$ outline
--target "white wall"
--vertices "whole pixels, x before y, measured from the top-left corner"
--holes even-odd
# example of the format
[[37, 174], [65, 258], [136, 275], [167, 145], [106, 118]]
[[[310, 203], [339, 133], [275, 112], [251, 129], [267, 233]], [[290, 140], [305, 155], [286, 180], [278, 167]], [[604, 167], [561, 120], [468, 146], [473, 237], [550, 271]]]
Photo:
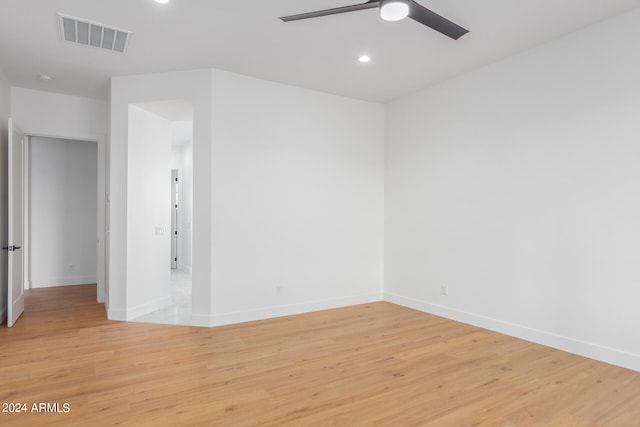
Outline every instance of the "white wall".
[[[580, 354], [640, 370], [640, 311], [637, 306], [640, 299], [640, 195], [637, 184], [640, 180], [640, 57], [635, 54], [640, 33], [640, 10], [587, 29], [390, 104], [387, 110], [386, 150], [385, 291], [388, 300], [546, 344]], [[449, 296], [441, 296], [441, 284], [449, 285]]]
[[16, 122], [27, 135], [93, 141], [97, 142], [97, 160], [96, 169], [98, 178], [97, 185], [97, 221], [96, 232], [98, 240], [97, 282], [97, 301], [104, 302], [105, 284], [105, 225], [106, 145], [107, 119], [107, 104], [103, 100], [11, 87], [11, 112]]
[[12, 94], [11, 102], [12, 114], [23, 130], [35, 135], [46, 136], [57, 136], [72, 137], [77, 139], [94, 140], [99, 136], [105, 137], [107, 127], [106, 104], [104, 100], [67, 95], [14, 87], [10, 89]]
[[222, 324], [380, 300], [382, 295], [383, 251], [383, 146], [384, 110], [382, 105], [363, 102], [214, 70], [213, 75], [213, 146], [211, 162], [212, 180], [212, 324]]
[[[130, 103], [179, 99], [191, 101], [194, 107], [193, 174], [193, 323], [201, 325], [215, 325], [377, 300], [382, 298], [383, 235], [383, 106], [300, 89], [215, 70], [195, 71], [112, 78], [111, 88], [111, 166], [110, 319], [126, 319], [131, 308], [126, 288], [131, 285], [123, 273], [138, 255], [123, 251], [132, 232], [127, 227], [128, 174], [132, 169], [128, 144], [126, 111]], [[276, 294], [277, 287], [282, 287], [282, 297]]]
[[127, 254], [135, 254], [127, 264], [127, 292], [128, 314], [133, 317], [145, 314], [171, 304], [170, 273], [171, 190], [171, 124], [168, 120], [130, 104], [129, 109], [128, 152], [127, 223], [128, 236], [127, 243]]
[[186, 272], [191, 272], [192, 266], [193, 223], [192, 225], [193, 205], [193, 143], [189, 140], [182, 148], [182, 164], [180, 169], [182, 173], [181, 178], [182, 215], [179, 219], [181, 226], [180, 248], [181, 258], [179, 262], [180, 269]]
[[[8, 174], [7, 166], [8, 164], [8, 133], [7, 120], [10, 115], [10, 87], [1, 69], [0, 70], [0, 165], [3, 165], [0, 169], [0, 244], [2, 248], [8, 245]], [[7, 310], [7, 304], [6, 297], [8, 289], [7, 280], [7, 257], [3, 250], [0, 256], [0, 324], [6, 318]]]
[[180, 169], [182, 164], [182, 146], [180, 146], [172, 145], [171, 150], [171, 169]]
[[[129, 115], [129, 104], [174, 100], [188, 101], [193, 107], [193, 174], [194, 178], [193, 227], [199, 230], [193, 237], [192, 277], [193, 309], [194, 318], [208, 320], [210, 311], [211, 243], [210, 223], [211, 213], [210, 165], [211, 151], [211, 70], [196, 70], [192, 71], [112, 78], [110, 100], [110, 159], [111, 169], [109, 178], [110, 196], [109, 211], [110, 221], [109, 264], [109, 296], [108, 315], [110, 319], [123, 320], [134, 317], [136, 313], [134, 302], [129, 299], [128, 288], [136, 283], [128, 283], [127, 272], [128, 265], [136, 262], [139, 254], [130, 252], [128, 241], [131, 231], [128, 227], [128, 176], [135, 164], [130, 157], [128, 135]], [[166, 169], [170, 171], [168, 163]]]
[[96, 239], [97, 219], [97, 175], [96, 171], [97, 155], [97, 144], [93, 142], [37, 137], [31, 137], [29, 145], [29, 216], [28, 220], [30, 261], [28, 278], [30, 287], [34, 288], [91, 283], [96, 283], [97, 269], [97, 243]]

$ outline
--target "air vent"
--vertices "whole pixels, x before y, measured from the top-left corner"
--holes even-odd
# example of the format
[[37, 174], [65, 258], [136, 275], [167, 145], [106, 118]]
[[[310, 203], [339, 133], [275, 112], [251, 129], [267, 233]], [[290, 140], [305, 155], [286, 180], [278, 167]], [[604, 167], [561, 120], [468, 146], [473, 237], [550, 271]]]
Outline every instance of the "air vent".
[[120, 29], [95, 22], [58, 13], [58, 17], [61, 39], [65, 41], [121, 53], [125, 53], [128, 46], [129, 38], [132, 33], [131, 31]]

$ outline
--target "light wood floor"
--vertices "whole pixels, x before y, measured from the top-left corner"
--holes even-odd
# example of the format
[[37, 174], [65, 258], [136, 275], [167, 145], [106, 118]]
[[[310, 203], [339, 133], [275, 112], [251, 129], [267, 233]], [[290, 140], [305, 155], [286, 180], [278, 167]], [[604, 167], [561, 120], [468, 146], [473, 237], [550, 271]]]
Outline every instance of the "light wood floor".
[[94, 426], [111, 425], [134, 426], [468, 426], [612, 426], [631, 427], [640, 425], [640, 373], [627, 370], [386, 303], [371, 304], [213, 329], [106, 321], [103, 306], [95, 303], [94, 285], [29, 291], [26, 304], [27, 310], [14, 328], [0, 327], [0, 402], [70, 404], [70, 413], [0, 414], [0, 426]]

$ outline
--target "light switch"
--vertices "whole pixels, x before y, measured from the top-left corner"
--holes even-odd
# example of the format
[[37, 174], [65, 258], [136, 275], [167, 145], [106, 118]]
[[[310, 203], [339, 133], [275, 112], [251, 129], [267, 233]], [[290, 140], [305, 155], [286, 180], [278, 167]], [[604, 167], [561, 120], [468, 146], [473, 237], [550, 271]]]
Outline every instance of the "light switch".
[[161, 236], [159, 235], [164, 235], [164, 228], [159, 226], [156, 226], [155, 229], [155, 234]]

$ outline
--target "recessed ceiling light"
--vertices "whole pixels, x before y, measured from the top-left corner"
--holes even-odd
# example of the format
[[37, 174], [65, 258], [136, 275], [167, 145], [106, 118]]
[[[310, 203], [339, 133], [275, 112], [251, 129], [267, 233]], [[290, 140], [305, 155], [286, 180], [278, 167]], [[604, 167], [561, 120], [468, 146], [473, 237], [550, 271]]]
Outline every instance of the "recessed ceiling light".
[[53, 79], [53, 77], [47, 74], [41, 74], [37, 77], [42, 81], [52, 81]]
[[154, 0], [158, 3], [161, 4], [165, 4], [169, 3], [169, 0]]
[[371, 57], [367, 55], [361, 55], [358, 59], [359, 62], [362, 63], [367, 63], [371, 61]]

